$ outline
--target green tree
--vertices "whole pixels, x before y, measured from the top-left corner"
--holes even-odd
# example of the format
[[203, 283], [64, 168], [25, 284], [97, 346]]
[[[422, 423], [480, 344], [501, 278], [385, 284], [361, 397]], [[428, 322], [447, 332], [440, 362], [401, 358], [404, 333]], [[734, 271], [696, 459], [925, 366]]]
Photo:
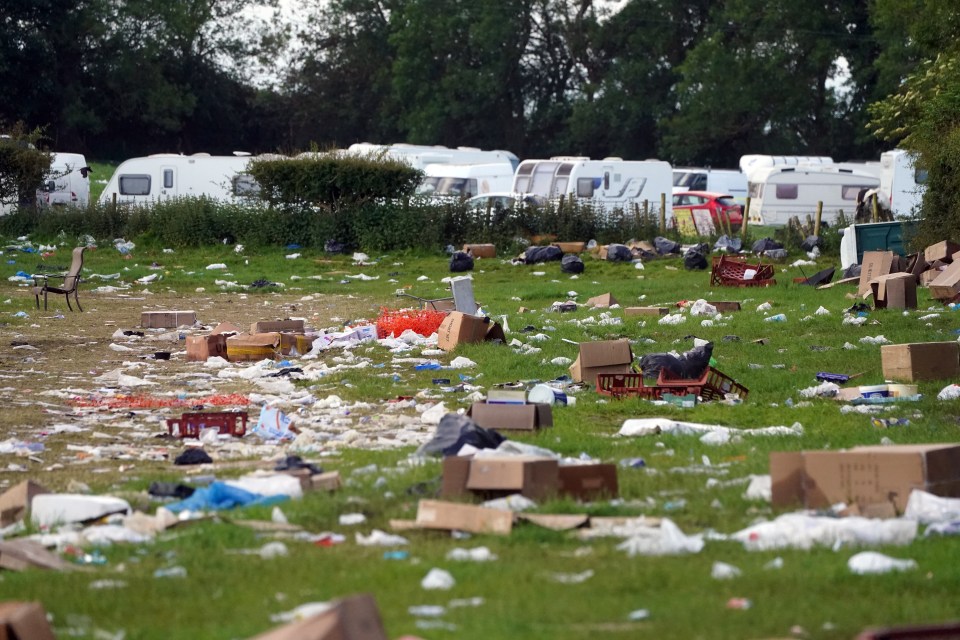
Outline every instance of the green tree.
[[0, 127], [4, 132], [0, 139], [0, 210], [5, 210], [15, 206], [30, 206], [35, 203], [36, 193], [50, 167], [51, 155], [36, 148], [43, 135], [40, 129], [28, 130], [24, 122], [20, 121], [9, 127]]

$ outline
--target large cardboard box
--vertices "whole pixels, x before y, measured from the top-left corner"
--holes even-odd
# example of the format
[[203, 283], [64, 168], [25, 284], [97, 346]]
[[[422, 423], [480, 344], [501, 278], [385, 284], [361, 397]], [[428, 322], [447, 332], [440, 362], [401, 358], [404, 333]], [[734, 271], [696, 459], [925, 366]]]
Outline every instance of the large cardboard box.
[[770, 453], [772, 505], [779, 507], [802, 505], [807, 508], [822, 508], [841, 502], [857, 508], [862, 514], [885, 517], [892, 517], [903, 513], [911, 490], [918, 489], [944, 497], [960, 497], [960, 444], [920, 444], [916, 445], [864, 446], [841, 451], [813, 451]]
[[893, 251], [868, 251], [863, 253], [858, 292], [858, 296], [862, 297], [871, 292], [871, 281], [881, 276], [899, 271], [898, 257]]
[[955, 261], [948, 266], [935, 277], [928, 285], [931, 297], [940, 300], [949, 300], [960, 294], [960, 261]]
[[668, 314], [670, 310], [668, 307], [625, 307], [623, 310], [625, 316], [648, 315], [659, 316], [663, 316]]
[[256, 636], [251, 640], [388, 640], [374, 597], [368, 593], [337, 600], [329, 609], [313, 616], [284, 625]]
[[924, 259], [929, 263], [938, 260], [945, 262], [949, 262], [954, 254], [960, 251], [960, 244], [947, 240], [945, 240], [929, 246], [923, 252]]
[[608, 307], [619, 304], [615, 297], [611, 293], [607, 293], [587, 299], [586, 305], [596, 307]]
[[494, 244], [464, 244], [462, 251], [467, 253], [473, 257], [478, 258], [496, 258], [496, 248]]
[[212, 334], [201, 336], [187, 336], [186, 341], [187, 361], [205, 361], [211, 357], [218, 357], [227, 358], [227, 336], [223, 334]]
[[281, 355], [281, 334], [274, 332], [269, 333], [245, 334], [229, 336], [226, 341], [228, 361], [257, 361], [265, 359], [279, 359]]
[[25, 480], [12, 487], [0, 495], [0, 528], [8, 526], [20, 520], [24, 520], [34, 497], [41, 494], [50, 493], [47, 489], [32, 480]]
[[874, 308], [909, 309], [917, 309], [916, 278], [912, 273], [896, 273], [878, 277], [871, 281], [871, 293], [874, 299]]
[[259, 321], [251, 324], [249, 334], [268, 333], [284, 333], [303, 334], [305, 331], [305, 322], [301, 319], [294, 320], [290, 319], [285, 320], [265, 321]]
[[197, 321], [196, 312], [191, 310], [185, 311], [162, 311], [142, 312], [141, 317], [141, 326], [144, 328], [176, 328], [187, 325], [194, 325]]
[[440, 497], [447, 499], [458, 498], [468, 495], [467, 482], [469, 475], [470, 467], [472, 460], [472, 456], [461, 456], [453, 455], [443, 457]]
[[571, 375], [575, 382], [596, 383], [596, 376], [601, 373], [630, 373], [633, 360], [633, 356], [629, 341], [625, 340], [603, 341], [580, 343], [579, 355], [569, 369]]
[[552, 245], [560, 248], [563, 253], [581, 253], [585, 250], [586, 242], [553, 242]]
[[43, 606], [38, 602], [9, 601], [0, 603], [0, 639], [19, 640], [54, 640], [55, 636], [47, 620]]
[[956, 342], [930, 342], [887, 345], [881, 346], [881, 359], [883, 374], [886, 379], [911, 381], [922, 380], [942, 380], [960, 376], [960, 345]]
[[738, 301], [711, 301], [708, 303], [716, 308], [718, 312], [723, 313], [737, 311], [741, 311], [741, 303]]
[[618, 496], [618, 486], [617, 465], [608, 463], [598, 463], [594, 464], [570, 465], [560, 466], [558, 474], [559, 486], [559, 493], [583, 501], [588, 501], [606, 498], [614, 498]]
[[438, 330], [438, 345], [441, 350], [453, 350], [458, 344], [498, 340], [504, 341], [505, 337], [501, 326], [487, 317], [481, 317], [469, 315], [455, 311], [451, 311], [441, 324]]
[[510, 456], [492, 457], [486, 456], [472, 459], [469, 470], [466, 487], [471, 491], [478, 492], [487, 497], [505, 496], [518, 493], [534, 500], [541, 500], [557, 493], [559, 487], [558, 472], [559, 466], [557, 460], [552, 458], [514, 455]]
[[480, 402], [474, 402], [467, 413], [476, 424], [487, 429], [531, 431], [552, 426], [552, 409], [550, 405], [529, 403], [525, 404], [511, 404]]
[[513, 521], [513, 512], [504, 510], [465, 504], [432, 500], [419, 500], [416, 520], [416, 525], [422, 528], [464, 531], [474, 533], [488, 533], [505, 535], [511, 533]]

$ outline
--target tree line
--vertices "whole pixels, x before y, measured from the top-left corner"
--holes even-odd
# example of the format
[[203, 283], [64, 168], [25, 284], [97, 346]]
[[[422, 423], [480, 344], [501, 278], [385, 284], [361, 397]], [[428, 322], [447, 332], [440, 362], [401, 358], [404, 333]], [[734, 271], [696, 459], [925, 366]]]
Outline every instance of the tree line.
[[816, 4], [767, 0], [627, 0], [615, 12], [602, 0], [303, 0], [293, 25], [275, 19], [277, 0], [6, 0], [0, 10], [0, 126], [40, 127], [51, 150], [84, 152], [91, 158], [117, 160], [155, 152], [266, 152], [347, 146], [357, 141], [398, 142], [509, 149], [523, 158], [564, 154], [666, 159], [676, 165], [734, 166], [745, 153], [829, 155], [842, 159], [871, 159], [900, 140], [870, 128], [872, 105], [888, 104], [912, 73], [954, 46], [960, 18], [951, 0], [824, 0]]

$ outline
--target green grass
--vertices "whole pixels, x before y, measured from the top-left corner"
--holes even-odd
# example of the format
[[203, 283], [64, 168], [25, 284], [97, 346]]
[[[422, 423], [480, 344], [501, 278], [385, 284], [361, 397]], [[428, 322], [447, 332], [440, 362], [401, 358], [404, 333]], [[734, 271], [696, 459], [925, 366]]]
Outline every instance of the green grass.
[[109, 181], [118, 165], [117, 163], [99, 162], [90, 162], [89, 165], [93, 170], [90, 177], [90, 202], [96, 202], [104, 190], [107, 182]]
[[[114, 545], [103, 550], [108, 563], [89, 572], [7, 572], [0, 578], [0, 599], [41, 599], [62, 636], [95, 637], [124, 630], [126, 638], [243, 638], [271, 627], [269, 616], [303, 604], [366, 591], [375, 595], [390, 637], [412, 634], [428, 638], [581, 638], [596, 634], [621, 637], [704, 638], [788, 637], [797, 625], [811, 638], [851, 638], [868, 625], [946, 620], [956, 617], [956, 589], [960, 578], [952, 539], [919, 539], [909, 547], [876, 549], [894, 556], [915, 558], [919, 571], [867, 578], [851, 575], [845, 564], [856, 549], [748, 552], [734, 542], [709, 541], [701, 554], [668, 558], [627, 557], [616, 539], [585, 541], [522, 524], [510, 537], [475, 536], [467, 541], [432, 532], [407, 532], [409, 560], [384, 560], [383, 549], [355, 545], [354, 530], [387, 529], [390, 518], [413, 518], [421, 492], [439, 477], [440, 465], [398, 466], [411, 451], [343, 451], [323, 464], [349, 481], [337, 494], [312, 494], [282, 507], [289, 520], [314, 532], [337, 531], [347, 536], [346, 543], [328, 548], [287, 539], [290, 556], [272, 560], [230, 552], [261, 547], [269, 539], [222, 521], [174, 529], [147, 546]], [[885, 431], [875, 429], [866, 415], [841, 413], [838, 402], [818, 399], [801, 404], [800, 390], [815, 385], [816, 372], [862, 373], [859, 384], [881, 383], [880, 346], [860, 344], [860, 337], [883, 335], [893, 342], [954, 341], [959, 319], [920, 291], [920, 308], [934, 307], [941, 315], [922, 322], [923, 312], [874, 311], [862, 327], [841, 325], [842, 311], [854, 304], [845, 285], [819, 291], [791, 283], [801, 270], [778, 264], [777, 287], [710, 289], [708, 271], [687, 272], [679, 259], [651, 260], [643, 271], [586, 257], [587, 271], [576, 280], [561, 272], [558, 264], [514, 266], [501, 259], [479, 261], [473, 274], [475, 295], [490, 316], [505, 316], [512, 337], [526, 342], [526, 324], [551, 337], [534, 356], [491, 344], [466, 345], [439, 360], [465, 355], [479, 365], [463, 372], [485, 388], [500, 382], [546, 380], [565, 374], [567, 367], [549, 363], [554, 357], [576, 358], [576, 346], [563, 342], [630, 337], [635, 355], [691, 348], [691, 335], [714, 341], [717, 368], [750, 389], [748, 401], [738, 406], [706, 404], [690, 409], [662, 408], [637, 400], [610, 401], [587, 389], [577, 392], [577, 406], [555, 408], [553, 429], [511, 437], [575, 457], [583, 453], [609, 461], [642, 456], [646, 469], [620, 469], [621, 502], [579, 506], [565, 501], [540, 506], [542, 512], [582, 510], [592, 514], [666, 516], [688, 533], [710, 530], [731, 534], [761, 517], [777, 515], [768, 505], [744, 500], [742, 484], [707, 488], [707, 477], [726, 480], [767, 473], [770, 451], [833, 448], [876, 443], [886, 436], [899, 443], [957, 441], [957, 404], [934, 399], [946, 381], [920, 383], [923, 401], [896, 406], [888, 415], [911, 418], [911, 426]], [[330, 315], [346, 320], [375, 317], [381, 307], [397, 308], [410, 301], [394, 296], [399, 288], [424, 298], [447, 296], [445, 257], [408, 254], [373, 256], [377, 265], [353, 266], [349, 258], [304, 251], [297, 261], [283, 257], [291, 251], [275, 248], [241, 256], [225, 245], [170, 254], [145, 242], [126, 260], [112, 247], [100, 247], [89, 260], [91, 271], [120, 274], [125, 282], [149, 274], [152, 261], [163, 265], [164, 280], [150, 288], [189, 296], [197, 288], [215, 291], [214, 277], [246, 284], [261, 278], [283, 283], [287, 294], [330, 296]], [[336, 375], [318, 383], [314, 394], [377, 402], [427, 389], [440, 396], [430, 379], [457, 376], [460, 371], [414, 371], [411, 365], [390, 365], [391, 356], [381, 347], [361, 347], [354, 352], [386, 366]], [[545, 311], [573, 290], [579, 302], [610, 291], [623, 306], [674, 304], [682, 300], [738, 300], [744, 310], [727, 315], [723, 326], [704, 327], [693, 317], [680, 326], [665, 326], [646, 316], [604, 326], [601, 316], [623, 317], [621, 311], [583, 308], [562, 314]], [[658, 416], [747, 428], [802, 423], [804, 437], [750, 438], [713, 448], [687, 437], [622, 438], [615, 435], [626, 418]], [[482, 606], [451, 608], [443, 618], [456, 630], [419, 630], [407, 607], [482, 596]], [[91, 480], [99, 493], [142, 491], [153, 479], [179, 479], [175, 471]], [[491, 564], [455, 563], [444, 558], [450, 548], [487, 546], [500, 558]], [[423, 591], [418, 584], [432, 566], [450, 570], [458, 584], [449, 592]], [[715, 560], [735, 564], [744, 574], [730, 581], [714, 581], [709, 574]], [[365, 512], [369, 523], [356, 528], [338, 526], [339, 513]], [[672, 469], [702, 464], [705, 455], [717, 469], [716, 475], [676, 473]], [[187, 567], [187, 579], [156, 579], [154, 570], [175, 565]], [[584, 584], [560, 584], [551, 575], [594, 571]], [[755, 307], [768, 300], [785, 323], [767, 323]], [[223, 516], [270, 518], [270, 509], [260, 507]], [[124, 588], [95, 590], [88, 585], [101, 579], [124, 581]], [[730, 610], [725, 605], [733, 596], [751, 599], [750, 610]], [[442, 395], [448, 408], [466, 407], [463, 393]], [[628, 622], [628, 613], [643, 608], [652, 612], [648, 621]], [[228, 264], [229, 275], [204, 270], [214, 261]], [[33, 300], [17, 298], [6, 310], [28, 309]], [[352, 470], [377, 463], [375, 475], [351, 475]], [[838, 262], [825, 256], [806, 275]], [[366, 282], [344, 277], [361, 272], [380, 279]], [[775, 557], [784, 558], [782, 570], [763, 568]], [[20, 268], [4, 264], [4, 276]], [[822, 305], [831, 315], [812, 315]]]

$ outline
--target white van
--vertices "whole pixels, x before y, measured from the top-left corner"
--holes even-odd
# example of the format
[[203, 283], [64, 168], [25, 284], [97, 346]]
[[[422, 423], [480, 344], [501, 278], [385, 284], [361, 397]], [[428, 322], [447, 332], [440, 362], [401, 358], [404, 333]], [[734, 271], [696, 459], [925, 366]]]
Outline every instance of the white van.
[[786, 225], [791, 217], [797, 216], [804, 222], [807, 215], [815, 218], [818, 202], [823, 202], [822, 221], [833, 224], [839, 211], [843, 211], [848, 220], [854, 220], [858, 193], [864, 189], [872, 189], [879, 186], [879, 179], [866, 172], [842, 168], [830, 164], [826, 165], [775, 166], [756, 170], [751, 174], [749, 184], [750, 208], [748, 212], [749, 224], [774, 225]]
[[385, 145], [366, 143], [354, 143], [347, 149], [348, 153], [360, 155], [374, 155], [383, 154], [387, 157], [407, 162], [417, 169], [424, 170], [429, 164], [480, 164], [504, 162], [508, 163], [515, 169], [520, 159], [512, 152], [501, 150], [483, 150], [473, 147], [463, 147], [450, 148], [443, 146], [416, 145], [401, 143]]
[[661, 198], [665, 198], [665, 211], [667, 219], [672, 219], [672, 167], [668, 162], [656, 160], [638, 161], [625, 161], [619, 158], [608, 158], [601, 160], [594, 160], [584, 157], [557, 156], [546, 160], [525, 160], [520, 163], [515, 174], [512, 191], [518, 193], [529, 193], [551, 199], [568, 196], [590, 201], [608, 212], [618, 209], [631, 210], [634, 204], [642, 209], [646, 201], [650, 212], [659, 213]]
[[509, 191], [512, 185], [514, 176], [513, 166], [507, 162], [482, 164], [430, 164], [424, 169], [425, 177], [416, 193], [438, 198], [467, 198], [497, 192]]
[[927, 171], [915, 168], [914, 158], [908, 151], [901, 149], [894, 150], [882, 153], [880, 161], [881, 168], [880, 183], [880, 189], [882, 197], [886, 198], [892, 213], [896, 216], [910, 215], [918, 211], [921, 205], [927, 179]]
[[673, 193], [688, 191], [701, 191], [727, 194], [731, 195], [738, 204], [745, 205], [747, 195], [748, 181], [746, 175], [739, 170], [683, 167], [685, 168], [673, 168]]
[[42, 208], [57, 206], [71, 206], [83, 208], [88, 207], [90, 194], [90, 177], [91, 170], [82, 154], [56, 152], [51, 154], [51, 162], [50, 169], [41, 188], [36, 191], [37, 205]]
[[156, 154], [149, 156], [130, 159], [120, 164], [109, 181], [100, 197], [100, 204], [109, 204], [116, 198], [117, 204], [144, 204], [183, 197], [197, 197], [204, 196], [218, 201], [237, 202], [243, 198], [255, 195], [259, 192], [259, 185], [245, 170], [253, 157], [249, 155], [213, 156], [206, 154], [196, 154], [189, 156], [174, 154]]

